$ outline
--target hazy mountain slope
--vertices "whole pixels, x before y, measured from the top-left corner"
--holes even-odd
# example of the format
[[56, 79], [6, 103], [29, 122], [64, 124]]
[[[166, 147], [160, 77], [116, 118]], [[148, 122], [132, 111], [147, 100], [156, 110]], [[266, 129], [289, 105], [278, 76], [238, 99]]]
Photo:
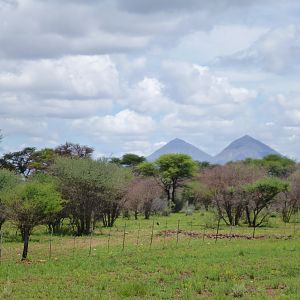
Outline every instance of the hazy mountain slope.
[[183, 140], [179, 139], [176, 138], [165, 145], [153, 153], [149, 156], [147, 158], [148, 161], [153, 161], [157, 159], [159, 157], [164, 154], [173, 153], [182, 153], [190, 155], [194, 160], [201, 161], [211, 161], [212, 157], [208, 154], [202, 151], [196, 147], [188, 143]]
[[223, 164], [230, 161], [234, 161], [243, 160], [247, 158], [262, 158], [270, 154], [280, 154], [265, 144], [247, 135], [244, 136], [234, 141], [227, 147], [221, 152], [213, 158], [214, 163]]

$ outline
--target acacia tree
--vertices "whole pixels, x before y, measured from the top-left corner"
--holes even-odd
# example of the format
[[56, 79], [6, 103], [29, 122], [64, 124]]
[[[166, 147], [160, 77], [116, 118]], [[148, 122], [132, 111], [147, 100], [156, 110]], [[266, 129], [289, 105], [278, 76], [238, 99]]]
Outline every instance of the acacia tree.
[[160, 185], [154, 179], [150, 177], [144, 178], [136, 178], [129, 187], [128, 191], [125, 197], [126, 201], [126, 208], [134, 212], [135, 218], [136, 220], [139, 213], [142, 212], [144, 213], [145, 219], [149, 219], [154, 207], [153, 206], [155, 199], [161, 197], [163, 191]]
[[243, 189], [244, 194], [247, 202], [245, 207], [246, 213], [246, 218], [249, 226], [255, 228], [262, 225], [268, 215], [271, 204], [273, 204], [275, 198], [279, 193], [288, 191], [289, 184], [285, 181], [275, 178], [264, 178], [258, 180], [254, 183], [245, 185]]
[[187, 184], [184, 188], [182, 194], [182, 200], [190, 205], [194, 205], [196, 207], [204, 207], [206, 211], [207, 210], [208, 210], [210, 205], [212, 204], [213, 194], [212, 192], [207, 185], [206, 185], [202, 183], [204, 182], [195, 180]]
[[253, 166], [247, 166], [240, 163], [233, 163], [223, 166], [217, 166], [213, 168], [205, 170], [199, 177], [199, 181], [205, 183], [211, 190], [213, 197], [213, 204], [216, 206], [219, 217], [228, 225], [237, 225], [242, 217], [245, 207], [246, 202], [243, 193], [243, 185], [247, 183], [251, 183], [264, 175], [263, 170]]
[[123, 198], [128, 184], [131, 179], [131, 174], [130, 170], [121, 167], [106, 160], [79, 159], [63, 158], [57, 158], [51, 169], [53, 174], [58, 180], [62, 194], [67, 203], [64, 209], [66, 215], [70, 217], [72, 224], [77, 228], [77, 235], [88, 234], [91, 232], [92, 225], [97, 218], [103, 221], [104, 226], [112, 226], [119, 215], [123, 202]]
[[22, 258], [23, 260], [27, 258], [29, 239], [33, 229], [38, 225], [45, 224], [49, 216], [54, 213], [61, 211], [61, 196], [57, 191], [55, 186], [51, 183], [41, 183], [34, 180], [21, 183], [13, 190], [5, 194], [5, 201], [9, 210], [9, 216], [15, 223], [21, 233], [24, 244]]
[[[119, 216], [122, 209], [126, 200], [125, 196], [127, 192], [129, 185], [133, 178], [131, 171], [125, 168], [120, 167], [115, 164], [105, 161], [105, 166], [106, 168], [105, 173], [106, 177], [105, 181], [104, 190], [98, 196], [99, 201], [98, 204], [98, 209], [99, 215], [102, 220], [104, 227], [112, 227]], [[103, 159], [101, 162], [103, 163]]]
[[2, 198], [5, 193], [12, 189], [18, 184], [19, 180], [19, 179], [13, 172], [3, 169], [2, 171], [0, 168], [0, 230], [1, 232], [1, 228], [8, 216], [8, 211], [7, 206], [3, 200]]
[[281, 213], [283, 222], [288, 223], [289, 223], [292, 216], [292, 215], [296, 213], [300, 207], [300, 170], [298, 167], [298, 170], [293, 174], [289, 177], [290, 188], [279, 196], [277, 203]]
[[197, 163], [193, 160], [191, 156], [185, 154], [177, 153], [173, 154], [166, 154], [161, 156], [153, 163], [149, 162], [145, 162], [139, 165], [138, 169], [142, 174], [146, 175], [150, 175], [154, 176], [161, 185], [167, 197], [169, 205], [176, 205], [176, 192], [178, 187], [181, 186], [184, 181], [185, 180], [192, 177], [197, 168]]
[[91, 158], [92, 155], [94, 151], [94, 149], [88, 146], [67, 142], [66, 143], [59, 146], [54, 149], [55, 154], [59, 155], [60, 156], [76, 158]]
[[278, 177], [284, 179], [288, 178], [295, 170], [296, 166], [296, 162], [293, 160], [286, 157], [281, 156], [281, 155], [272, 154], [267, 156], [266, 156], [262, 159], [253, 159], [249, 158], [244, 161], [244, 163], [248, 165], [252, 165], [264, 168], [265, 169], [268, 176], [274, 177]]
[[35, 147], [27, 147], [20, 151], [14, 152], [13, 152], [5, 154], [4, 155], [0, 160], [0, 167], [3, 168], [10, 170], [23, 175], [23, 176], [27, 177], [30, 175], [31, 171], [31, 164], [33, 161], [33, 155], [35, 151]]

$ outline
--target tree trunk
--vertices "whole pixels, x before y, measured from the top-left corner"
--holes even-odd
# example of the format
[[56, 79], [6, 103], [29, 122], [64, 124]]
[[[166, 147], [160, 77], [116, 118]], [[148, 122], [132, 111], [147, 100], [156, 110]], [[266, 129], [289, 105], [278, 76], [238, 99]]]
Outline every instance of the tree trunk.
[[[137, 219], [138, 221], [138, 211], [135, 211], [134, 216], [136, 221]], [[0, 229], [1, 231], [1, 226]]]
[[22, 260], [26, 260], [27, 258], [28, 251], [29, 237], [30, 236], [29, 231], [25, 229], [23, 235], [24, 233], [24, 243], [22, 256]]

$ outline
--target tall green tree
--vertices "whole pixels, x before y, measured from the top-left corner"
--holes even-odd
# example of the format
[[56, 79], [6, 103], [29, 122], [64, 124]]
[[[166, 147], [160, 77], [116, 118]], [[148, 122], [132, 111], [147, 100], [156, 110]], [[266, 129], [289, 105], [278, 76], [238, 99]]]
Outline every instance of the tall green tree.
[[91, 232], [92, 226], [95, 220], [99, 217], [103, 222], [103, 226], [112, 226], [119, 215], [122, 204], [122, 200], [132, 175], [130, 170], [119, 166], [106, 160], [101, 160], [95, 161], [91, 159], [57, 158], [51, 169], [53, 174], [58, 180], [63, 197], [67, 200], [67, 204], [65, 208], [66, 215], [69, 216], [72, 222], [77, 229], [77, 235], [88, 234]]
[[20, 178], [14, 173], [8, 170], [2, 169], [0, 169], [0, 232], [2, 227], [2, 226], [7, 218], [8, 216], [8, 211], [7, 206], [3, 198], [3, 194], [4, 194], [15, 188], [18, 183], [20, 182]]
[[244, 185], [244, 195], [246, 198], [246, 204], [245, 208], [247, 221], [249, 226], [255, 228], [261, 225], [265, 220], [268, 215], [269, 211], [268, 210], [270, 206], [274, 201], [275, 198], [279, 193], [288, 191], [289, 186], [288, 182], [281, 180], [277, 178], [263, 178], [251, 184]]
[[183, 182], [185, 180], [192, 177], [197, 169], [197, 164], [190, 156], [185, 154], [176, 153], [174, 154], [166, 154], [159, 157], [154, 163], [146, 162], [143, 163], [138, 166], [138, 170], [144, 175], [153, 176], [158, 179], [162, 186], [166, 194], [169, 203], [175, 206], [176, 202], [176, 193], [177, 189]]
[[23, 182], [16, 187], [13, 191], [9, 191], [5, 196], [5, 201], [9, 211], [9, 216], [15, 223], [21, 232], [22, 237], [24, 244], [23, 248], [22, 259], [26, 259], [28, 254], [29, 238], [35, 226], [47, 223], [49, 216], [61, 210], [62, 206], [62, 201], [60, 193], [56, 189], [55, 185], [51, 183], [42, 183], [36, 180]]
[[136, 166], [141, 163], [145, 161], [146, 160], [145, 157], [136, 155], [137, 154], [128, 153], [123, 155], [121, 160], [120, 163], [125, 166], [132, 167]]

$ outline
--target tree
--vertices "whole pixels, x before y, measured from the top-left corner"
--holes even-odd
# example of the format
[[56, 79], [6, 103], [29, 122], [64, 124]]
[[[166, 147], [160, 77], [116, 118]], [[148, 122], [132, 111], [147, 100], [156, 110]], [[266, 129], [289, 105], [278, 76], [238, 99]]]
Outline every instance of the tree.
[[249, 226], [255, 228], [261, 225], [265, 220], [268, 215], [268, 210], [277, 195], [282, 192], [286, 192], [288, 190], [289, 184], [285, 181], [275, 178], [264, 178], [258, 180], [254, 183], [245, 185], [243, 189], [246, 200], [246, 216]]
[[223, 166], [219, 166], [206, 170], [199, 176], [199, 180], [207, 185], [210, 189], [213, 196], [213, 204], [216, 206], [219, 218], [223, 219], [226, 224], [234, 226], [238, 224], [243, 215], [245, 208], [246, 201], [245, 201], [243, 193], [243, 186], [248, 183], [249, 184], [264, 176], [264, 171], [254, 166], [241, 164], [242, 163], [233, 163]]
[[285, 179], [295, 171], [296, 164], [294, 160], [289, 159], [289, 158], [274, 154], [272, 154], [267, 156], [262, 159], [251, 159], [249, 158], [245, 160], [245, 163], [249, 165], [254, 165], [265, 168], [268, 176], [275, 177], [277, 177]]
[[8, 217], [8, 213], [7, 206], [3, 200], [2, 198], [2, 194], [4, 194], [11, 190], [18, 184], [19, 180], [19, 178], [13, 172], [3, 169], [2, 171], [0, 168], [0, 231], [3, 224], [7, 218]]
[[53, 149], [49, 148], [45, 148], [38, 151], [36, 151], [33, 153], [31, 158], [32, 160], [29, 165], [30, 169], [34, 172], [36, 173], [37, 172], [47, 173], [49, 168], [54, 162], [55, 155], [55, 151]]
[[60, 156], [76, 158], [91, 158], [92, 155], [94, 151], [94, 149], [88, 146], [67, 142], [66, 143], [59, 146], [54, 149], [55, 154], [59, 155]]
[[47, 218], [52, 214], [61, 211], [61, 196], [57, 191], [55, 185], [48, 183], [41, 183], [35, 180], [21, 183], [16, 188], [5, 195], [5, 200], [9, 209], [10, 218], [15, 222], [21, 233], [24, 244], [22, 258], [23, 260], [27, 258], [29, 239], [33, 229], [38, 225], [44, 224], [47, 222]]
[[146, 160], [145, 157], [136, 155], [137, 154], [128, 153], [123, 155], [121, 160], [120, 163], [125, 166], [132, 167], [136, 166], [141, 163], [145, 161]]
[[91, 159], [87, 159], [57, 158], [51, 169], [53, 174], [58, 180], [63, 197], [67, 202], [65, 209], [65, 214], [69, 216], [77, 231], [77, 235], [90, 234], [92, 226], [97, 218], [103, 221], [104, 226], [112, 226], [119, 215], [125, 193], [132, 176], [130, 170], [121, 167], [106, 160], [101, 160], [95, 161]]
[[126, 201], [126, 208], [134, 212], [135, 218], [136, 220], [139, 213], [142, 212], [144, 213], [145, 219], [149, 219], [150, 215], [152, 212], [154, 207], [153, 206], [155, 199], [159, 198], [162, 194], [162, 189], [153, 178], [149, 177], [144, 178], [140, 177], [134, 180], [129, 187], [127, 193], [125, 197]]
[[23, 175], [23, 176], [27, 177], [30, 175], [31, 171], [31, 164], [33, 161], [33, 155], [35, 151], [35, 148], [31, 147], [27, 147], [20, 151], [8, 153], [3, 156], [0, 160], [0, 167], [10, 170]]
[[178, 154], [166, 154], [159, 157], [154, 163], [146, 162], [139, 165], [138, 168], [141, 174], [154, 176], [162, 186], [166, 194], [169, 203], [175, 205], [176, 199], [176, 190], [183, 182], [185, 180], [192, 177], [197, 168], [197, 164], [189, 155], [177, 153]]
[[300, 169], [298, 168], [296, 172], [291, 175], [288, 179], [289, 183], [290, 183], [290, 187], [288, 190], [281, 194], [277, 202], [281, 213], [283, 222], [288, 223], [289, 223], [292, 216], [294, 214], [299, 210], [300, 206]]
[[212, 204], [213, 194], [207, 185], [204, 184], [200, 181], [192, 181], [185, 186], [182, 193], [183, 202], [188, 203], [188, 205], [193, 205], [197, 208], [202, 207], [204, 207], [207, 211], [209, 207]]

